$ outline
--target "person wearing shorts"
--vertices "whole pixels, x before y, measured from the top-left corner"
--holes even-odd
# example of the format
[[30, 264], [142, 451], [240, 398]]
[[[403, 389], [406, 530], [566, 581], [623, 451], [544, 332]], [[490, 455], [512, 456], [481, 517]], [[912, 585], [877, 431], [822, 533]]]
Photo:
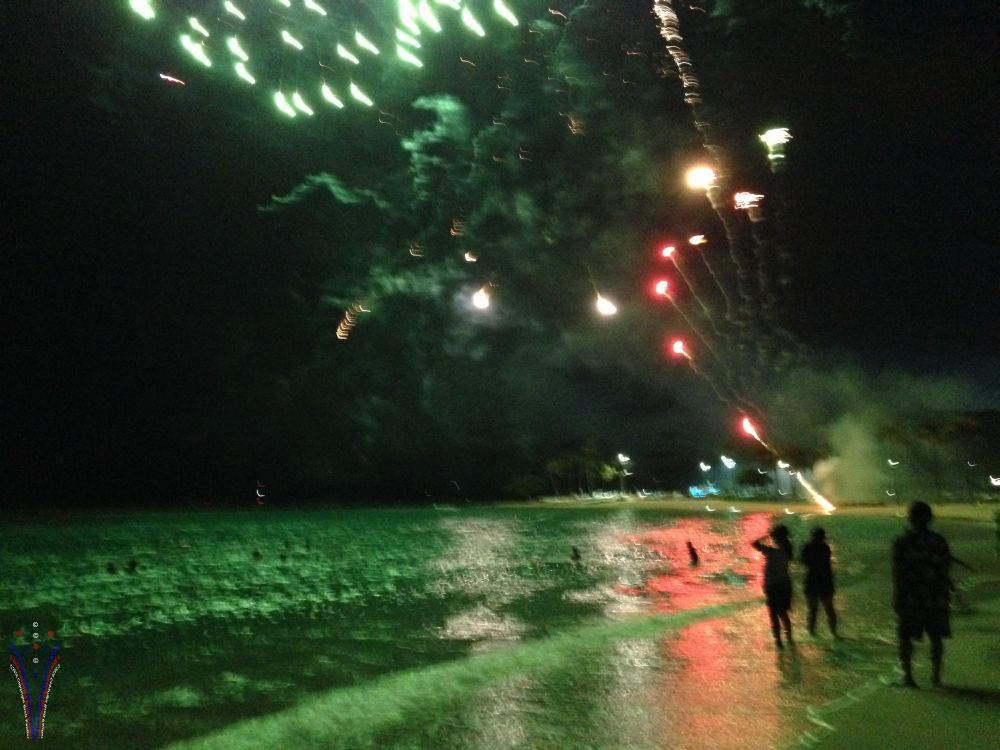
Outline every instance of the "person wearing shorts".
[[898, 638], [900, 663], [904, 676], [903, 685], [916, 688], [912, 673], [913, 641], [922, 639], [923, 633], [927, 634], [931, 645], [932, 683], [940, 687], [943, 656], [943, 638], [951, 636], [949, 612], [950, 594], [950, 550], [945, 538], [928, 528], [934, 516], [930, 506], [923, 502], [914, 502], [909, 511], [910, 529], [894, 541], [892, 553], [893, 585], [893, 605], [898, 621]]

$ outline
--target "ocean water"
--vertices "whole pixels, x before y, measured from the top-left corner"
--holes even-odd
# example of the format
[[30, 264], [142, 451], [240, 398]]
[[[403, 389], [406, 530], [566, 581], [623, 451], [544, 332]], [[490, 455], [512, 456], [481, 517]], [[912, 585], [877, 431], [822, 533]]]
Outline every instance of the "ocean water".
[[[3, 531], [0, 621], [12, 644], [25, 643], [13, 634], [37, 622], [46, 644], [60, 644], [60, 668], [52, 683], [44, 729], [49, 746], [72, 748], [251, 748], [542, 748], [705, 748], [791, 746], [813, 726], [807, 711], [857, 686], [892, 673], [895, 656], [888, 598], [888, 543], [900, 527], [896, 519], [823, 518], [836, 554], [844, 644], [820, 638], [777, 654], [771, 642], [760, 592], [761, 557], [748, 546], [773, 522], [766, 513], [683, 513], [617, 506], [588, 509], [536, 508], [381, 509], [126, 515], [104, 519], [9, 525]], [[0, 748], [9, 746], [26, 731], [13, 674], [0, 698]], [[804, 542], [817, 518], [788, 516], [796, 542]], [[800, 595], [794, 618], [803, 636], [804, 606]], [[684, 543], [692, 541], [701, 563], [693, 568]], [[956, 524], [955, 535], [973, 534]]]

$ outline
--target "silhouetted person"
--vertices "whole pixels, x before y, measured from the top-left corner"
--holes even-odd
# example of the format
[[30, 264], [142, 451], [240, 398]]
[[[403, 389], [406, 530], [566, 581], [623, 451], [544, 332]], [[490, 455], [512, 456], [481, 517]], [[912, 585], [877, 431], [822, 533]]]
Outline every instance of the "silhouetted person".
[[581, 564], [582, 558], [581, 554], [577, 547], [572, 547], [571, 560], [573, 563], [578, 565]]
[[932, 683], [940, 686], [943, 655], [943, 638], [951, 636], [949, 614], [950, 580], [949, 570], [951, 559], [949, 547], [943, 536], [929, 530], [929, 525], [933, 519], [933, 513], [928, 503], [916, 502], [911, 505], [909, 512], [910, 529], [893, 543], [893, 606], [898, 618], [899, 656], [906, 686], [916, 687], [912, 674], [913, 639], [920, 640], [925, 631], [931, 643]]
[[252, 554], [254, 561], [258, 561], [262, 560], [263, 556], [263, 555], [260, 551], [255, 549]]
[[137, 563], [134, 558], [130, 558], [126, 564], [124, 568], [125, 572], [132, 574], [137, 573]]
[[808, 606], [808, 630], [811, 635], [815, 635], [815, 628], [818, 606], [821, 602], [824, 609], [831, 634], [837, 639], [837, 616], [833, 605], [834, 581], [831, 563], [831, 549], [827, 543], [825, 530], [821, 528], [814, 528], [811, 534], [811, 540], [801, 549], [800, 560], [807, 569], [804, 588]]
[[113, 575], [117, 573], [117, 568], [113, 562], [109, 562], [106, 567], [107, 573]]
[[792, 584], [789, 572], [789, 565], [793, 558], [793, 549], [786, 526], [780, 524], [771, 529], [770, 536], [777, 546], [769, 546], [762, 542], [769, 537], [764, 537], [752, 542], [752, 546], [765, 556], [764, 581], [764, 588], [773, 637], [778, 648], [782, 650], [781, 625], [789, 643], [792, 643], [792, 632], [789, 614], [792, 596]]
[[699, 558], [698, 553], [696, 549], [690, 541], [687, 541], [686, 544], [690, 559], [690, 565], [693, 567], [697, 567], [699, 564]]

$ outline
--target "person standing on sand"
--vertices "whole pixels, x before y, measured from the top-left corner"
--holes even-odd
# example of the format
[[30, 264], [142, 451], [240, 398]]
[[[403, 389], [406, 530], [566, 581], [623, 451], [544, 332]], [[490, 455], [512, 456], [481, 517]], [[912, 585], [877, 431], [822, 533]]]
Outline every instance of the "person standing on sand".
[[765, 556], [764, 579], [764, 588], [772, 632], [776, 646], [779, 650], [784, 648], [781, 637], [781, 626], [783, 626], [787, 642], [793, 643], [789, 612], [792, 598], [792, 583], [789, 573], [789, 565], [793, 558], [793, 549], [786, 526], [780, 524], [771, 529], [770, 536], [777, 546], [771, 546], [763, 543], [767, 536], [752, 542], [752, 546]]
[[808, 606], [808, 631], [811, 636], [815, 634], [818, 605], [822, 602], [830, 631], [834, 638], [839, 638], [837, 631], [837, 615], [833, 605], [834, 583], [831, 561], [831, 549], [827, 543], [825, 530], [821, 528], [813, 528], [811, 535], [811, 540], [801, 549], [800, 560], [807, 569], [804, 588]]
[[894, 541], [892, 552], [893, 586], [893, 607], [898, 619], [898, 636], [900, 664], [904, 674], [903, 684], [908, 687], [917, 687], [912, 675], [913, 638], [919, 640], [926, 631], [931, 646], [932, 684], [940, 687], [943, 656], [943, 638], [951, 636], [949, 613], [950, 587], [950, 550], [944, 537], [928, 529], [933, 519], [932, 508], [926, 503], [917, 501], [912, 504], [909, 511], [910, 529]]

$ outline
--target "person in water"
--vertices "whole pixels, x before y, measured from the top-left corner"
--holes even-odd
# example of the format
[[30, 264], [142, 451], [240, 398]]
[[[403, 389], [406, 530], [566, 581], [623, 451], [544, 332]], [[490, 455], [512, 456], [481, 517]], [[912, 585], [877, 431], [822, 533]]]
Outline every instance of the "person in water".
[[793, 549], [786, 526], [780, 524], [773, 527], [769, 535], [775, 546], [765, 544], [766, 536], [752, 542], [752, 546], [764, 555], [765, 560], [764, 575], [764, 589], [773, 637], [778, 650], [783, 648], [781, 629], [783, 628], [786, 639], [789, 643], [793, 642], [789, 611], [791, 606], [792, 594], [792, 584], [789, 572], [789, 565], [793, 558]]
[[837, 629], [837, 615], [833, 604], [834, 580], [831, 562], [831, 549], [827, 543], [825, 530], [821, 528], [814, 528], [811, 533], [811, 540], [801, 549], [800, 560], [807, 570], [804, 589], [808, 606], [808, 633], [814, 636], [818, 607], [822, 603], [830, 631], [834, 638], [838, 638]]
[[689, 540], [686, 543], [688, 554], [689, 552], [690, 563], [691, 567], [697, 567], [699, 564], [699, 556], [697, 550]]

